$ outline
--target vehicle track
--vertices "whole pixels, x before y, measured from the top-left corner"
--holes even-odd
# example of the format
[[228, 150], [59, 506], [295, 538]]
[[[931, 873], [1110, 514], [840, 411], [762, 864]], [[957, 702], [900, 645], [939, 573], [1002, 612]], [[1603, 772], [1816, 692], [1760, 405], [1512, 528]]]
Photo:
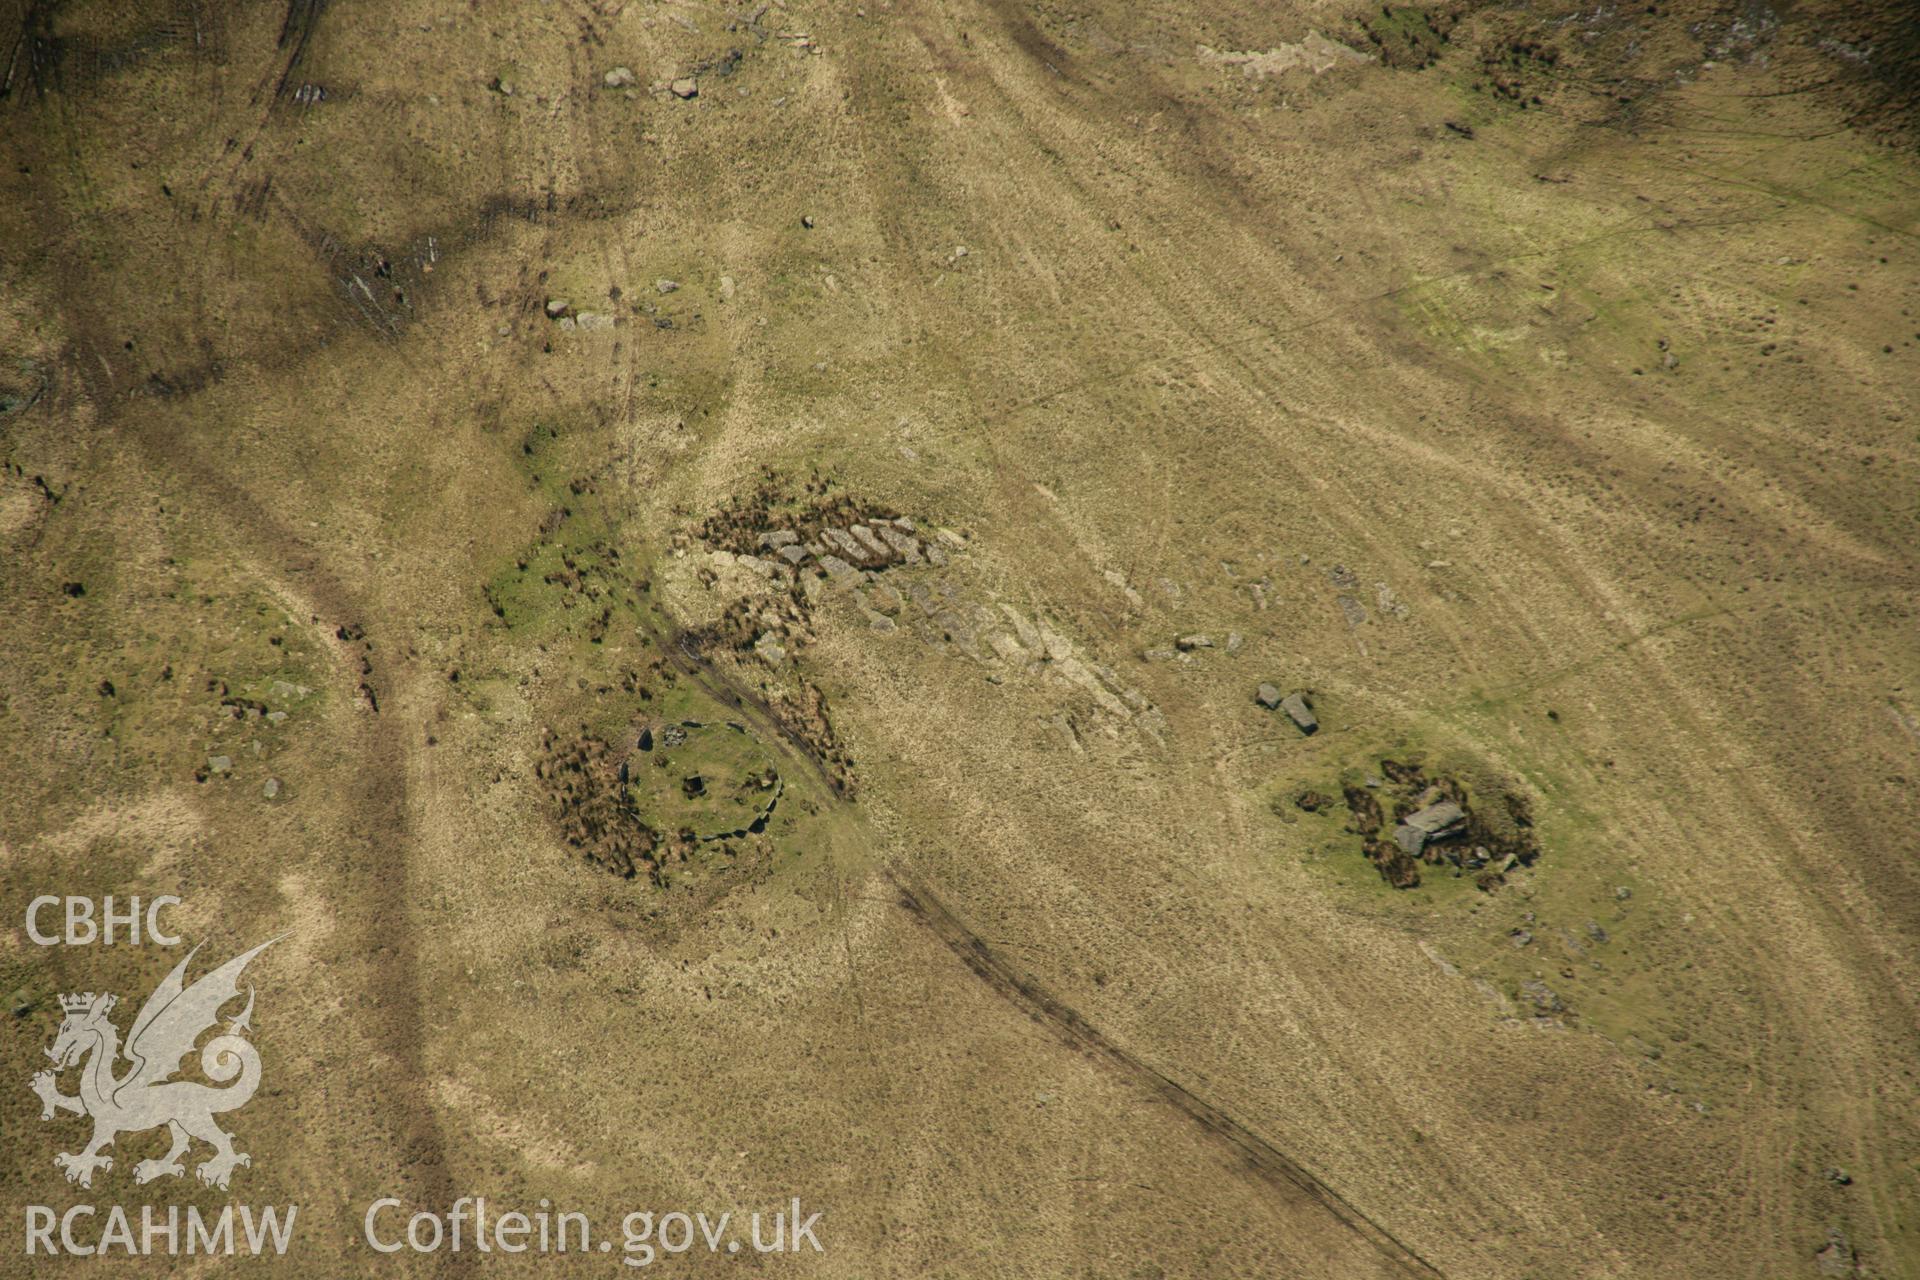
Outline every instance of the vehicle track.
[[888, 867], [883, 873], [898, 894], [899, 906], [951, 949], [995, 993], [1059, 1035], [1068, 1045], [1112, 1064], [1125, 1075], [1148, 1086], [1157, 1097], [1237, 1153], [1258, 1178], [1291, 1195], [1297, 1195], [1327, 1211], [1408, 1275], [1441, 1277], [1439, 1269], [1285, 1153], [1229, 1115], [1112, 1040], [1073, 1009], [1012, 964], [964, 924], [924, 885]]
[[[385, 1133], [408, 1195], [423, 1204], [450, 1204], [455, 1192], [437, 1110], [431, 1097], [422, 1031], [428, 1019], [419, 977], [417, 935], [409, 919], [404, 886], [411, 834], [407, 736], [410, 722], [371, 710], [348, 715], [349, 753], [358, 763], [341, 787], [354, 798], [336, 869], [347, 890], [338, 905], [372, 974], [362, 1026], [381, 1054], [368, 1104]], [[76, 398], [92, 406], [96, 437], [129, 447], [155, 490], [192, 494], [228, 528], [243, 560], [256, 567], [274, 596], [308, 600], [315, 613], [295, 621], [313, 629], [336, 656], [333, 675], [345, 705], [354, 705], [362, 675], [332, 644], [334, 628], [370, 615], [365, 597], [325, 564], [321, 547], [294, 532], [172, 419], [137, 411], [140, 400], [128, 398], [129, 376], [112, 361], [114, 324], [98, 303], [86, 263], [76, 258], [60, 268], [59, 319], [72, 344], [62, 363]], [[61, 150], [54, 158], [83, 187], [89, 180], [66, 102], [51, 107], [63, 114], [51, 126]], [[61, 243], [64, 232], [50, 203], [40, 210], [40, 236], [49, 244]], [[443, 1254], [433, 1269], [465, 1272], [473, 1262], [471, 1254]]]
[[[1396, 1268], [1409, 1276], [1440, 1277], [1442, 1271], [1297, 1161], [1233, 1117], [1111, 1039], [971, 930], [923, 883], [891, 866], [881, 870], [908, 916], [944, 944], [998, 996], [1056, 1034], [1065, 1044], [1111, 1065], [1242, 1158], [1251, 1174], [1295, 1202], [1318, 1206], [1367, 1243]], [[734, 687], [727, 677], [688, 645], [682, 631], [663, 634], [647, 626], [649, 637], [679, 672], [712, 697], [747, 718], [759, 733], [779, 739], [776, 746], [823, 784], [826, 803], [852, 807], [806, 741], [784, 726], [760, 697]]]

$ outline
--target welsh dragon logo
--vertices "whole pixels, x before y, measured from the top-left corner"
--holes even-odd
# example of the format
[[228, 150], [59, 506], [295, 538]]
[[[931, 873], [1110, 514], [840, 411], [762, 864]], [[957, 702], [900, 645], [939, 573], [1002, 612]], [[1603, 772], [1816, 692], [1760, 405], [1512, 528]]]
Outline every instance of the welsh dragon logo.
[[[239, 995], [238, 979], [248, 963], [277, 938], [245, 952], [187, 986], [183, 978], [196, 946], [155, 989], [135, 1017], [123, 1051], [118, 1030], [108, 1016], [118, 1001], [112, 994], [71, 994], [60, 997], [65, 1017], [47, 1055], [57, 1066], [34, 1074], [30, 1085], [43, 1102], [43, 1121], [62, 1111], [90, 1116], [94, 1124], [91, 1140], [82, 1151], [55, 1156], [68, 1181], [90, 1188], [95, 1170], [112, 1170], [113, 1158], [101, 1154], [120, 1134], [167, 1126], [173, 1145], [163, 1158], [138, 1161], [133, 1172], [137, 1184], [185, 1173], [181, 1158], [194, 1138], [215, 1148], [212, 1156], [195, 1169], [200, 1182], [226, 1189], [234, 1167], [252, 1163], [213, 1118], [244, 1106], [256, 1092], [261, 1072], [260, 1056], [244, 1036], [250, 1029], [254, 992], [248, 987], [246, 1007], [201, 1049], [200, 1066], [206, 1077], [222, 1087], [173, 1078], [201, 1035], [218, 1022], [221, 1008]], [[83, 1063], [77, 1097], [60, 1094], [56, 1074]], [[122, 1055], [132, 1065], [115, 1075]]]

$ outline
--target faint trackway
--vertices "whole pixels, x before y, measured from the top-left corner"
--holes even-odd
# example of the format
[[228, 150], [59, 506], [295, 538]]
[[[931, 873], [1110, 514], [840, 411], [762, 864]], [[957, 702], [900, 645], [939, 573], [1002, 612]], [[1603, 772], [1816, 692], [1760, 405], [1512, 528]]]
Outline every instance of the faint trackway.
[[[341, 785], [349, 816], [336, 857], [336, 871], [348, 889], [339, 911], [352, 919], [372, 973], [370, 1010], [361, 1025], [385, 1058], [369, 1094], [416, 1201], [449, 1204], [454, 1193], [439, 1116], [427, 1090], [417, 938], [403, 892], [411, 833], [405, 721], [367, 710], [348, 714], [347, 730], [359, 765]], [[323, 564], [320, 548], [298, 536], [246, 487], [208, 458], [197, 440], [166, 419], [139, 412], [107, 356], [113, 326], [100, 312], [83, 266], [75, 262], [64, 271], [60, 316], [73, 348], [65, 365], [96, 413], [100, 440], [128, 444], [155, 490], [188, 495], [234, 531], [231, 539], [276, 599], [303, 601], [311, 611], [303, 622], [334, 656], [334, 675], [351, 706], [360, 677], [332, 643], [332, 628], [366, 616], [365, 598]], [[465, 1271], [473, 1264], [471, 1254], [442, 1254], [432, 1269]], [[48, 212], [40, 222], [45, 243], [60, 244], [63, 232]], [[79, 166], [78, 151], [69, 146], [68, 163]], [[71, 122], [61, 122], [71, 144]]]
[[[890, 866], [881, 872], [895, 891], [897, 904], [917, 923], [931, 932], [998, 996], [1056, 1034], [1068, 1045], [1108, 1063], [1122, 1074], [1146, 1086], [1158, 1098], [1239, 1155], [1256, 1177], [1292, 1198], [1319, 1206], [1409, 1276], [1440, 1277], [1440, 1270], [1299, 1163], [1260, 1135], [1112, 1040], [965, 925], [927, 886]], [[758, 695], [737, 689], [723, 672], [694, 650], [678, 630], [667, 636], [643, 622], [649, 638], [680, 673], [713, 698], [742, 715], [758, 731], [821, 783], [825, 803], [852, 808], [804, 739], [786, 727]]]
[[841, 786], [803, 738], [759, 695], [739, 688], [697, 651], [685, 631], [677, 628], [667, 632], [654, 625], [642, 613], [640, 626], [648, 641], [658, 649], [680, 675], [695, 684], [703, 693], [740, 715], [763, 739], [783, 744], [787, 755], [806, 769], [820, 785], [828, 801], [844, 800]]

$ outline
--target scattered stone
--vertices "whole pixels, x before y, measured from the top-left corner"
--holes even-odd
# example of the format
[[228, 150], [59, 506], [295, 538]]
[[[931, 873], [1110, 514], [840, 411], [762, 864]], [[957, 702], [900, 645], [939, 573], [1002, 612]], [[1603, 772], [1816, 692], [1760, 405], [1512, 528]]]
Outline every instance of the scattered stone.
[[1311, 736], [1319, 729], [1319, 723], [1310, 705], [1303, 693], [1295, 692], [1281, 700], [1279, 709], [1284, 712], [1304, 735]]
[[1367, 614], [1364, 608], [1354, 596], [1342, 594], [1337, 597], [1337, 602], [1349, 626], [1356, 628], [1367, 621]]
[[695, 98], [698, 94], [697, 81], [689, 76], [673, 80], [669, 87], [672, 94], [679, 99], [686, 100]]
[[[1505, 883], [1505, 874], [1519, 864], [1531, 865], [1541, 852], [1531, 829], [1530, 808], [1524, 796], [1509, 792], [1497, 793], [1501, 804], [1476, 810], [1469, 806], [1467, 789], [1456, 779], [1442, 774], [1430, 780], [1420, 764], [1384, 759], [1379, 763], [1392, 787], [1379, 777], [1368, 776], [1363, 787], [1350, 782], [1342, 785], [1355, 821], [1351, 829], [1362, 838], [1362, 848], [1377, 865], [1383, 860], [1374, 846], [1391, 847], [1394, 856], [1421, 859], [1432, 864], [1450, 863], [1455, 877], [1479, 871], [1474, 883], [1487, 893]], [[1393, 813], [1392, 843], [1375, 839], [1386, 825], [1382, 799], [1375, 796], [1383, 790]], [[1585, 945], [1572, 932], [1562, 931], [1571, 948]]]
[[772, 631], [762, 632], [755, 642], [754, 649], [757, 656], [770, 665], [777, 666], [786, 660], [786, 652], [779, 642], [779, 637]]
[[790, 543], [779, 547], [777, 554], [791, 565], [797, 566], [808, 558], [809, 552], [805, 547]]
[[1839, 1277], [1855, 1276], [1859, 1274], [1857, 1254], [1850, 1244], [1844, 1232], [1836, 1227], [1830, 1231], [1827, 1244], [1815, 1253], [1814, 1257], [1818, 1271], [1822, 1276]]
[[1190, 634], [1176, 638], [1175, 647], [1182, 652], [1188, 652], [1198, 649], [1214, 647], [1211, 637], [1204, 634]]
[[216, 755], [210, 757], [208, 761], [208, 769], [214, 773], [226, 773], [232, 769], [232, 761], [230, 757], [225, 755]]
[[545, 310], [549, 318], [557, 319], [567, 314], [572, 304], [566, 300], [557, 298], [550, 298], [545, 304]]
[[917, 564], [922, 562], [918, 540], [890, 524], [877, 524], [875, 531], [885, 544], [909, 564]]
[[1610, 935], [1597, 921], [1589, 920], [1584, 925], [1585, 932], [1595, 943], [1604, 944], [1610, 942]]
[[803, 215], [800, 221], [803, 228], [808, 229], [813, 229], [816, 224], [813, 215]]
[[282, 784], [278, 778], [270, 778], [264, 783], [263, 792], [266, 799], [271, 800], [275, 799], [280, 795]]
[[1270, 710], [1278, 708], [1284, 696], [1277, 687], [1269, 683], [1260, 683], [1256, 691], [1256, 701], [1261, 705]]
[[874, 559], [873, 554], [859, 541], [845, 531], [833, 528], [828, 528], [821, 531], [820, 540], [847, 560], [855, 564], [868, 564]]
[[857, 542], [875, 558], [884, 563], [891, 558], [891, 549], [874, 530], [862, 524], [851, 525], [848, 531]]
[[1244, 645], [1244, 637], [1238, 631], [1231, 631], [1228, 636], [1225, 647], [1228, 654], [1237, 654]]
[[1848, 1172], [1838, 1167], [1830, 1167], [1825, 1171], [1825, 1175], [1829, 1181], [1839, 1186], [1846, 1186], [1851, 1185], [1853, 1180]]
[[1520, 984], [1520, 995], [1543, 1014], [1558, 1014], [1564, 1012], [1566, 1007], [1561, 997], [1540, 979], [1527, 979]]
[[661, 294], [666, 295], [675, 292], [680, 288], [680, 284], [672, 279], [660, 278], [655, 281], [656, 290]]
[[1511, 930], [1508, 936], [1511, 945], [1517, 948], [1525, 947], [1533, 941], [1534, 935], [1528, 930], [1524, 928], [1516, 928]]
[[627, 66], [616, 66], [605, 73], [603, 77], [603, 84], [608, 88], [621, 88], [629, 86], [635, 83], [635, 73]]
[[1633, 896], [1631, 889], [1625, 886], [1618, 886], [1614, 891], [1614, 897], [1618, 900], [1624, 901], [1629, 899]]
[[737, 287], [734, 278], [724, 275], [720, 277], [718, 288], [718, 296], [722, 302], [731, 301], [735, 296]]
[[767, 532], [761, 534], [758, 540], [758, 545], [764, 548], [775, 549], [794, 544], [799, 541], [798, 533], [790, 529], [780, 529]]
[[572, 319], [579, 330], [611, 330], [614, 326], [614, 318], [610, 315], [604, 313], [586, 312], [579, 312]]
[[266, 713], [265, 719], [271, 723], [278, 725], [285, 722], [288, 717], [288, 713], [280, 710], [273, 710]]

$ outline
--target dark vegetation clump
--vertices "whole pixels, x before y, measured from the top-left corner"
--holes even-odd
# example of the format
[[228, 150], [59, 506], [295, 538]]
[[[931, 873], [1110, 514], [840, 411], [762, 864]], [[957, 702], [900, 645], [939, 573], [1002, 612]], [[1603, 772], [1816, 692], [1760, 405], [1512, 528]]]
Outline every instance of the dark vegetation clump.
[[550, 811], [563, 839], [590, 863], [628, 880], [644, 874], [655, 884], [661, 883], [663, 838], [643, 821], [619, 780], [619, 765], [606, 741], [582, 728], [579, 734], [565, 738], [550, 730], [543, 736], [543, 754], [536, 766], [536, 776], [542, 781]]
[[695, 536], [709, 545], [740, 555], [766, 555], [760, 536], [772, 530], [793, 530], [801, 543], [814, 542], [824, 529], [891, 520], [900, 514], [891, 507], [845, 493], [832, 478], [814, 474], [803, 484], [797, 485], [782, 472], [766, 468], [754, 489], [728, 500], [692, 530]]

